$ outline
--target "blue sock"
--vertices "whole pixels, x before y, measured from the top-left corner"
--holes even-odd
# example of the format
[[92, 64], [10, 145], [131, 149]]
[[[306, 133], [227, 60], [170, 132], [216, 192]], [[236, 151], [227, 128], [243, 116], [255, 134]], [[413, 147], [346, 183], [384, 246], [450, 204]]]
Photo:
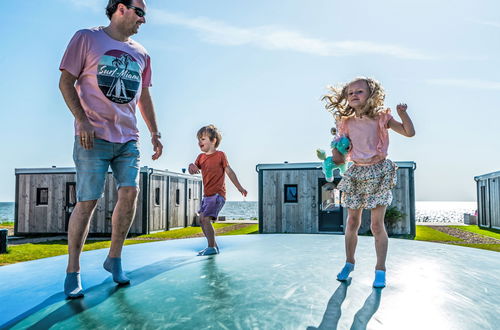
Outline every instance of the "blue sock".
[[71, 272], [71, 273], [67, 273], [66, 276], [64, 284], [64, 292], [66, 296], [68, 299], [72, 299], [79, 298], [84, 296], [83, 290], [81, 284], [80, 272]]
[[345, 266], [343, 268], [339, 274], [337, 276], [337, 280], [342, 281], [343, 281], [347, 280], [348, 276], [349, 276], [350, 272], [354, 270], [354, 264], [352, 263], [346, 262]]
[[121, 262], [121, 258], [112, 258], [108, 256], [105, 261], [103, 265], [104, 269], [111, 273], [112, 273], [114, 281], [119, 284], [126, 284], [130, 283], [130, 279], [125, 275], [122, 269]]
[[376, 270], [375, 273], [375, 279], [373, 283], [373, 287], [376, 288], [384, 288], [386, 285], [386, 272], [382, 270]]

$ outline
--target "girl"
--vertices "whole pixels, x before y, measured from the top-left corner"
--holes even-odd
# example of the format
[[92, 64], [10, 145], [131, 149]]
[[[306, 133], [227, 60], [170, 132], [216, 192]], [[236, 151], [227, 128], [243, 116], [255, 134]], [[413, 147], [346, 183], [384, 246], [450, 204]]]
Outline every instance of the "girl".
[[322, 100], [326, 101], [326, 109], [333, 113], [336, 120], [339, 133], [347, 136], [351, 142], [351, 147], [347, 155], [347, 160], [338, 150], [333, 149], [333, 159], [336, 164], [340, 164], [350, 159], [354, 164], [347, 170], [337, 188], [343, 192], [343, 206], [348, 208], [347, 228], [345, 234], [346, 264], [337, 276], [338, 281], [346, 281], [350, 272], [354, 270], [355, 261], [354, 256], [357, 243], [357, 234], [360, 226], [363, 209], [371, 209], [371, 230], [375, 239], [375, 246], [377, 258], [373, 287], [380, 288], [385, 287], [386, 280], [385, 265], [388, 243], [388, 238], [384, 223], [385, 210], [392, 202], [391, 189], [395, 186], [397, 167], [392, 161], [386, 158], [389, 141], [388, 128], [410, 138], [415, 135], [413, 124], [407, 112], [407, 104], [397, 104], [397, 111], [402, 123], [392, 117], [390, 109], [384, 107], [385, 92], [379, 82], [373, 79], [362, 77], [354, 80], [339, 88], [330, 88], [332, 93], [324, 96]]

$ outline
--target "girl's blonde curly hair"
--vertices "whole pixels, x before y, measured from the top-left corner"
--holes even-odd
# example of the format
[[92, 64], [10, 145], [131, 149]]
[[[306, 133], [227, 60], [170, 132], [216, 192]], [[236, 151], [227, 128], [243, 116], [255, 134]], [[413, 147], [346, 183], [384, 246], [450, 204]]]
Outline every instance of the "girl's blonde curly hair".
[[347, 97], [348, 87], [352, 84], [359, 81], [364, 81], [367, 83], [369, 90], [369, 97], [360, 115], [365, 115], [371, 118], [375, 118], [380, 111], [384, 109], [385, 91], [379, 82], [375, 79], [364, 77], [358, 77], [348, 83], [337, 87], [329, 86], [328, 89], [332, 92], [323, 96], [321, 100], [326, 102], [325, 107], [330, 113], [332, 113], [336, 121], [345, 118], [350, 117], [355, 115], [355, 111], [354, 108], [350, 107], [347, 101]]

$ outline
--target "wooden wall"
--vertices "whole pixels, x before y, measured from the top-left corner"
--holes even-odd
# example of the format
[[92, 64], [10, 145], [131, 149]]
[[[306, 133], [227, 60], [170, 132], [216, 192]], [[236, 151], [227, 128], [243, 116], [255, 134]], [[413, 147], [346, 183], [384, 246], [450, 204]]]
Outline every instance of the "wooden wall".
[[[185, 227], [185, 219], [186, 211], [185, 213], [186, 201], [184, 200], [186, 185], [186, 179], [178, 177], [169, 177], [169, 195], [168, 206], [169, 210], [168, 221], [168, 228]], [[179, 199], [177, 202], [176, 198], [177, 190], [179, 191], [178, 193]]]
[[[57, 175], [20, 175], [18, 179], [17, 214], [17, 233], [65, 233], [65, 225], [66, 213], [65, 209], [66, 201], [66, 182], [75, 182], [76, 178], [76, 174], [61, 174]], [[36, 206], [37, 188], [48, 188], [48, 204]]]
[[[201, 204], [202, 192], [202, 186], [201, 181], [187, 180], [187, 226], [196, 225], [196, 221], [197, 213], [199, 209]], [[189, 188], [191, 192], [189, 195]]]
[[[262, 210], [262, 233], [318, 233], [319, 200], [318, 191], [318, 178], [324, 177], [320, 169], [267, 169], [262, 171], [262, 194], [261, 206]], [[414, 217], [414, 197], [411, 191], [412, 169], [403, 167], [397, 170], [398, 181], [397, 185], [393, 190], [393, 201], [391, 206], [396, 206], [400, 212], [405, 214], [404, 219], [394, 227], [388, 229], [389, 235], [411, 235], [412, 221], [412, 213]], [[299, 194], [298, 203], [284, 203], [284, 184], [297, 184]], [[360, 233], [366, 233], [370, 228], [370, 211], [364, 211]], [[347, 209], [343, 208], [344, 228], [347, 220]]]
[[[323, 173], [318, 169], [311, 170], [267, 170], [263, 172], [263, 196], [262, 200], [263, 206], [263, 233], [316, 233], [318, 229], [317, 185], [318, 177]], [[284, 203], [284, 184], [297, 184], [298, 192], [298, 203]]]
[[500, 229], [500, 177], [490, 177], [488, 178], [480, 179], [477, 184], [478, 192], [478, 222], [481, 227]]
[[[150, 232], [191, 225], [194, 221], [201, 202], [201, 180], [155, 173], [147, 174], [141, 171], [139, 186], [141, 190], [138, 196], [136, 214], [130, 229], [130, 234], [144, 234]], [[74, 183], [76, 179], [76, 173], [35, 173], [31, 174], [17, 174], [17, 211], [16, 234], [66, 234], [66, 218], [72, 210], [67, 208], [67, 183]], [[110, 235], [112, 228], [112, 214], [118, 197], [113, 175], [109, 172], [105, 185], [104, 196], [98, 202], [90, 224], [90, 234]], [[36, 205], [37, 188], [48, 188], [48, 205]], [[179, 188], [179, 204], [176, 203], [176, 192]], [[189, 199], [189, 190], [186, 190], [186, 181], [191, 193], [191, 199]], [[157, 188], [159, 194], [157, 198]]]
[[167, 230], [168, 198], [168, 177], [161, 175], [155, 174], [151, 174], [150, 178], [148, 195], [149, 193], [149, 199], [148, 203], [149, 209], [149, 219], [148, 228], [150, 232], [163, 230]]

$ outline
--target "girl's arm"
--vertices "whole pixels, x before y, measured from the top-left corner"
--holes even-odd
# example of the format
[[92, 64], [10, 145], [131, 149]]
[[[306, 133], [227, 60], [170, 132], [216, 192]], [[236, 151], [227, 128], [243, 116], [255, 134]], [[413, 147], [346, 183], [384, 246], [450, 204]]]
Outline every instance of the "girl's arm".
[[231, 168], [229, 165], [225, 168], [225, 173], [227, 174], [229, 178], [241, 194], [246, 197], [247, 193], [247, 191], [243, 188], [239, 182], [235, 173]]
[[407, 104], [397, 104], [397, 110], [398, 114], [402, 121], [402, 124], [393, 118], [390, 119], [388, 123], [388, 127], [392, 129], [396, 132], [404, 136], [409, 137], [413, 137], [415, 134], [415, 130], [411, 119], [407, 113]]

